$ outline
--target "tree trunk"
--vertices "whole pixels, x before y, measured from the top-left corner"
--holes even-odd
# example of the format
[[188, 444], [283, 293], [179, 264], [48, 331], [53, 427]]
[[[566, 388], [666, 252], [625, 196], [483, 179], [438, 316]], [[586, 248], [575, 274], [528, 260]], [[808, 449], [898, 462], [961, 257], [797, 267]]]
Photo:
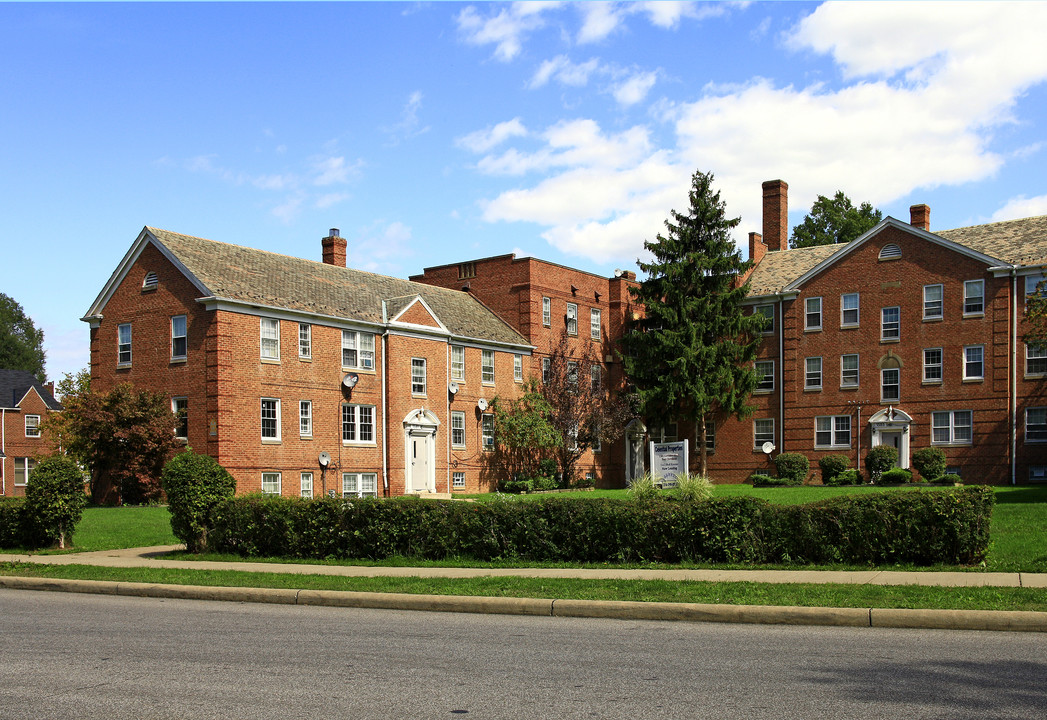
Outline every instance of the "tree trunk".
[[697, 444], [699, 448], [700, 457], [699, 468], [699, 472], [703, 477], [707, 475], [707, 453], [706, 440], [707, 434], [706, 419], [703, 413], [699, 418], [696, 424], [697, 436]]

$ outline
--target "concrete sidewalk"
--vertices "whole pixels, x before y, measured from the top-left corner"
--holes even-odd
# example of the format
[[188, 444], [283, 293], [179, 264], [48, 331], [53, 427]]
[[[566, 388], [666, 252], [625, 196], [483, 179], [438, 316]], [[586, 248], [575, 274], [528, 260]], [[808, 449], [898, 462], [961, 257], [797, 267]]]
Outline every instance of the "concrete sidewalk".
[[[401, 609], [612, 618], [894, 627], [1014, 630], [1047, 632], [1047, 613], [1034, 612], [785, 607], [471, 597], [190, 586], [0, 577], [0, 587], [145, 596]], [[386, 567], [174, 560], [164, 555], [183, 546], [174, 545], [58, 555], [0, 554], [0, 561], [63, 565], [83, 564], [104, 567], [145, 567], [200, 570], [223, 570], [351, 577], [407, 577], [460, 578], [516, 576], [537, 578], [634, 579], [684, 581], [947, 586], [952, 587], [1012, 587], [1047, 588], [1047, 574], [1019, 573], [863, 571], [567, 568], [444, 568]]]

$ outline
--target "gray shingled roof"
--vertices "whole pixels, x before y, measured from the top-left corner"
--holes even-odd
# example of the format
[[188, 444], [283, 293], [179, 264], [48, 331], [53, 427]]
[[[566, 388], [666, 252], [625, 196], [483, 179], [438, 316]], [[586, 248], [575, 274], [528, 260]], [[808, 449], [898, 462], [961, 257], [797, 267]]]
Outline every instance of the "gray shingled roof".
[[396, 305], [402, 309], [406, 297], [421, 296], [453, 336], [525, 346], [530, 346], [525, 338], [468, 293], [235, 245], [228, 244], [148, 227], [148, 231], [215, 297], [377, 324], [383, 323], [382, 300], [398, 299]]
[[754, 270], [750, 278], [750, 295], [757, 296], [769, 295], [780, 291], [807, 272], [832, 255], [847, 247], [846, 243], [793, 249], [782, 251], [768, 252]]
[[36, 378], [32, 373], [20, 370], [0, 369], [0, 407], [9, 408], [15, 408], [31, 387], [35, 387], [49, 409], [57, 411], [62, 409], [61, 405], [53, 396]]

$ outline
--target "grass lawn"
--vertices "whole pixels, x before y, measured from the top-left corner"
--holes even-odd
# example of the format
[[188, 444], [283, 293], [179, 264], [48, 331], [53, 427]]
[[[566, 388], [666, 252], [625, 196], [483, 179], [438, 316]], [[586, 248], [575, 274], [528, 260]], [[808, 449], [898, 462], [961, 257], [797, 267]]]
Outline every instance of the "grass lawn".
[[86, 507], [81, 521], [74, 534], [75, 551], [93, 551], [175, 544], [179, 542], [172, 532], [170, 522], [170, 514], [166, 506], [134, 506], [130, 507]]

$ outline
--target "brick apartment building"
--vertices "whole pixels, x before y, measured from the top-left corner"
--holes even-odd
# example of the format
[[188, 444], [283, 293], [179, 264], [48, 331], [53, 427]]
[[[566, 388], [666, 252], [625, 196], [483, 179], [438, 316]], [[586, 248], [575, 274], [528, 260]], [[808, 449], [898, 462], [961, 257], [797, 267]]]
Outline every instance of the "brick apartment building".
[[0, 496], [24, 496], [25, 489], [36, 463], [36, 458], [50, 453], [54, 448], [43, 425], [49, 414], [63, 409], [53, 396], [53, 383], [41, 384], [30, 372], [4, 369], [0, 373]]
[[92, 387], [105, 391], [121, 381], [167, 393], [179, 420], [174, 432], [196, 451], [212, 455], [236, 477], [238, 491], [311, 496], [327, 492], [348, 496], [490, 490], [495, 480], [487, 462], [493, 443], [493, 416], [484, 410], [495, 395], [514, 396], [524, 381], [523, 369], [533, 348], [523, 336], [470, 294], [346, 268], [346, 241], [334, 230], [322, 240], [322, 263], [197, 238], [147, 227], [143, 229], [85, 316], [90, 326]]

